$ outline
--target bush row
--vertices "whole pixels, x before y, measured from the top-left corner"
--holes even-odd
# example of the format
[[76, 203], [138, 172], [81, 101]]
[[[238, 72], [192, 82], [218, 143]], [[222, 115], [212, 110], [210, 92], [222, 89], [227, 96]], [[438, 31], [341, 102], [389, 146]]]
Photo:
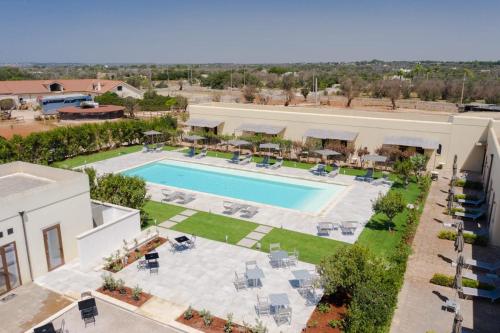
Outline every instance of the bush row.
[[175, 119], [167, 116], [150, 120], [127, 120], [94, 124], [86, 124], [78, 126], [71, 126], [61, 127], [45, 132], [36, 132], [24, 137], [16, 135], [9, 140], [0, 137], [0, 163], [4, 163], [17, 160], [42, 164], [63, 160], [67, 158], [113, 148], [124, 145], [137, 144], [149, 139], [142, 132], [153, 129], [164, 133], [164, 140], [175, 134], [177, 123]]
[[[442, 286], [453, 288], [454, 278], [455, 277], [443, 274], [437, 273], [433, 275], [430, 281], [431, 283]], [[479, 289], [490, 290], [494, 290], [496, 287], [490, 284], [484, 283], [474, 280], [463, 278], [462, 282], [462, 286], [465, 287]]]
[[[464, 233], [463, 235], [465, 243], [482, 246], [487, 246], [488, 244], [488, 238], [487, 236], [479, 235], [468, 233]], [[455, 241], [457, 236], [457, 232], [453, 230], [441, 230], [438, 235], [438, 238], [443, 239], [454, 241]]]
[[454, 185], [458, 187], [461, 187], [470, 189], [481, 190], [483, 189], [483, 185], [481, 182], [477, 182], [463, 179], [457, 179], [454, 181]]

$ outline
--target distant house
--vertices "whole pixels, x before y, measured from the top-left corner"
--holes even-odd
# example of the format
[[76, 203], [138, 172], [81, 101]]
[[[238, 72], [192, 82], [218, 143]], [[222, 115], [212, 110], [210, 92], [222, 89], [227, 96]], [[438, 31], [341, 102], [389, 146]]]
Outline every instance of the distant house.
[[76, 79], [72, 80], [32, 80], [10, 81], [0, 81], [0, 99], [7, 98], [12, 98], [17, 104], [32, 103], [36, 103], [42, 98], [49, 96], [56, 96], [72, 94], [78, 94], [89, 95], [92, 97], [103, 94], [107, 92], [113, 92], [122, 97], [127, 97], [142, 98], [142, 92], [138, 89], [122, 81], [114, 80], [88, 79]]

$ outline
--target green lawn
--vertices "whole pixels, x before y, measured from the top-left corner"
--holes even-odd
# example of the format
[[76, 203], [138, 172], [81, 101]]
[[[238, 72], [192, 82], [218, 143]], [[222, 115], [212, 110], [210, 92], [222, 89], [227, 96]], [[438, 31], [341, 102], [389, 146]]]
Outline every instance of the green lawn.
[[148, 201], [144, 207], [144, 211], [148, 214], [149, 218], [143, 228], [146, 228], [154, 224], [154, 219], [159, 224], [185, 210], [184, 207], [172, 205], [154, 201]]
[[261, 240], [262, 250], [269, 253], [269, 243], [280, 243], [281, 248], [288, 251], [292, 251], [296, 248], [299, 252], [299, 260], [318, 265], [321, 259], [335, 252], [339, 247], [347, 245], [346, 243], [330, 239], [283, 229], [275, 228]]
[[[371, 249], [376, 254], [383, 256], [388, 257], [394, 253], [406, 227], [407, 211], [406, 208], [404, 211], [395, 217], [393, 221], [394, 225], [391, 232], [388, 231], [388, 220], [383, 214], [375, 214], [368, 223], [358, 239], [358, 243]], [[390, 191], [400, 191], [408, 203], [413, 203], [419, 194], [420, 190], [417, 184], [412, 182], [408, 186], [406, 189], [399, 184], [401, 183], [396, 183]]]
[[120, 147], [116, 149], [104, 151], [99, 152], [87, 155], [82, 155], [72, 158], [67, 159], [63, 161], [53, 162], [52, 166], [64, 168], [74, 168], [85, 164], [92, 163], [123, 155], [139, 151], [142, 149], [142, 146], [137, 145], [133, 146]]
[[225, 242], [227, 235], [228, 243], [235, 244], [256, 228], [258, 224], [228, 217], [204, 212], [198, 212], [198, 213], [174, 226], [172, 229], [178, 231], [194, 235], [213, 240]]

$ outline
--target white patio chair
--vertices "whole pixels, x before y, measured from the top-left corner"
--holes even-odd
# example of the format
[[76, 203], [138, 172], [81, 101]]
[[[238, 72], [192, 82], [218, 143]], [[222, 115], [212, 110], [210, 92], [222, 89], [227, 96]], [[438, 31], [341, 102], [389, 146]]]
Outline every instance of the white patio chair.
[[232, 202], [228, 201], [225, 201], [223, 202], [224, 212], [222, 213], [230, 215], [234, 214], [243, 207], [242, 206], [242, 205]]
[[257, 262], [254, 260], [250, 260], [252, 261], [246, 261], [245, 266], [246, 264], [246, 269], [248, 270], [249, 268], [253, 268], [257, 267]]
[[266, 297], [259, 297], [257, 294], [257, 303], [255, 307], [257, 314], [260, 318], [260, 316], [265, 316], [270, 315], [270, 303], [268, 298]]
[[235, 278], [233, 282], [237, 291], [238, 291], [241, 289], [246, 289], [247, 287], [247, 280], [244, 274], [238, 274], [236, 271], [235, 273]]
[[279, 250], [281, 249], [280, 244], [281, 243], [271, 243], [269, 247], [270, 248], [270, 252]]
[[295, 248], [293, 252], [289, 252], [289, 255], [286, 262], [288, 266], [296, 266], [298, 262], [299, 258], [299, 252]]
[[186, 204], [194, 200], [196, 195], [189, 193], [180, 192], [180, 193], [178, 196], [178, 203], [182, 204]]
[[279, 308], [274, 315], [274, 318], [278, 326], [284, 323], [286, 323], [291, 324], [292, 310], [290, 307], [285, 307], [287, 308]]

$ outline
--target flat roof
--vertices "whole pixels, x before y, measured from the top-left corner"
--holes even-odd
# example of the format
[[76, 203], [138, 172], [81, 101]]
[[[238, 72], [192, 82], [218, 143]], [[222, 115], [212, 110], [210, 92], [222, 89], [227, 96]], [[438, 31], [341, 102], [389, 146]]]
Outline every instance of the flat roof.
[[52, 183], [52, 181], [46, 178], [39, 177], [23, 173], [15, 173], [6, 176], [0, 177], [0, 197], [6, 197], [15, 194], [20, 193]]
[[126, 108], [122, 106], [110, 105], [101, 105], [103, 106], [89, 108], [85, 108], [73, 106], [63, 107], [57, 110], [57, 112], [62, 113], [69, 113], [86, 114], [107, 113], [122, 111]]
[[[379, 111], [348, 108], [339, 108], [328, 106], [286, 106], [266, 105], [230, 103], [225, 103], [211, 102], [209, 103], [193, 104], [189, 106], [194, 108], [199, 107], [211, 107], [246, 110], [257, 112], [263, 110], [267, 111], [299, 113], [306, 113], [324, 115], [330, 115], [347, 116], [362, 117], [381, 118], [439, 122], [449, 122], [451, 116], [463, 115], [464, 113], [458, 113], [431, 111], [415, 110], [401, 109], [393, 111]], [[471, 112], [470, 113], [476, 114], [479, 112]], [[468, 116], [474, 116], [469, 113]]]

